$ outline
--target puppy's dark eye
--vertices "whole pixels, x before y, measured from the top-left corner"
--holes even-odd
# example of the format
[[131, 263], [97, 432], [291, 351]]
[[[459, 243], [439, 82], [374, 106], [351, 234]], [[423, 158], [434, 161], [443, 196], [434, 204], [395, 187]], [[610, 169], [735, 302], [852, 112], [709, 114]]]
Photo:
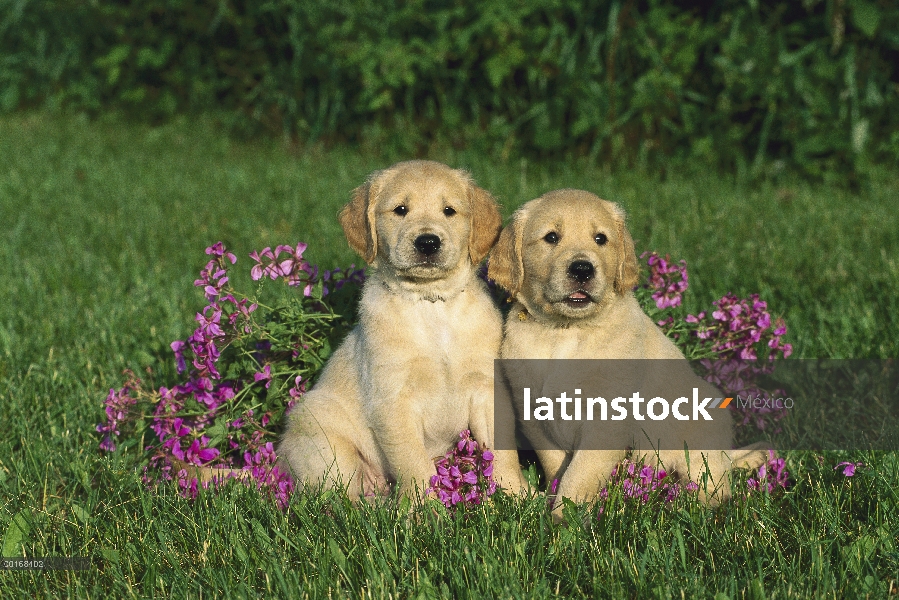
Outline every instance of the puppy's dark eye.
[[443, 210], [444, 215], [448, 217], [454, 216], [456, 214], [456, 210], [451, 207], [447, 206]]
[[606, 235], [602, 233], [597, 233], [594, 239], [597, 244], [601, 246], [606, 244], [608, 241], [608, 239]]
[[400, 205], [393, 209], [394, 213], [400, 216], [404, 216], [408, 213], [408, 208], [404, 205]]
[[543, 239], [548, 243], [554, 245], [559, 242], [559, 235], [555, 232], [551, 231], [545, 235]]

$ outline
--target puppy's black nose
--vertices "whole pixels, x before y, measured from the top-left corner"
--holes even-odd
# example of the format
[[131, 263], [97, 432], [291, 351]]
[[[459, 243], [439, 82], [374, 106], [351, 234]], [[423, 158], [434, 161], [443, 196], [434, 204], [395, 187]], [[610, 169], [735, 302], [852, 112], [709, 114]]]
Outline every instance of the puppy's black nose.
[[593, 278], [594, 274], [594, 267], [590, 262], [584, 261], [573, 261], [568, 268], [568, 276], [580, 283], [584, 283]]
[[414, 244], [415, 248], [422, 254], [426, 256], [430, 256], [440, 250], [441, 244], [441, 240], [437, 235], [429, 234], [422, 234], [415, 239]]

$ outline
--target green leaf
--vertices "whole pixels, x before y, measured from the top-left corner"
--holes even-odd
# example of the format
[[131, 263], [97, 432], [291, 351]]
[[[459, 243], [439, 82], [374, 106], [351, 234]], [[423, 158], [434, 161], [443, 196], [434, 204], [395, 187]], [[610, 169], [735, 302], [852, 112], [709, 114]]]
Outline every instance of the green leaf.
[[111, 51], [106, 55], [95, 60], [95, 63], [99, 66], [115, 66], [124, 61], [128, 56], [130, 54], [131, 48], [128, 44], [121, 44], [113, 47]]
[[18, 555], [20, 547], [27, 537], [31, 530], [31, 510], [26, 508], [18, 512], [10, 522], [4, 535], [2, 546], [0, 553], [3, 557], [12, 557]]
[[332, 351], [331, 346], [327, 339], [324, 339], [321, 347], [318, 352], [318, 356], [324, 361], [331, 355]]
[[331, 555], [337, 565], [342, 572], [346, 573], [346, 556], [332, 537], [328, 542]]
[[684, 542], [683, 535], [681, 529], [678, 527], [674, 529], [674, 532], [676, 540], [681, 564], [682, 569], [687, 572], [687, 567], [685, 547]]
[[72, 511], [76, 518], [84, 524], [86, 525], [89, 524], [90, 518], [90, 514], [85, 509], [78, 505], [73, 503], [71, 506]]
[[867, 0], [853, 0], [851, 3], [851, 18], [854, 25], [868, 37], [872, 39], [875, 35], [881, 18], [880, 10], [876, 4]]
[[102, 556], [111, 563], [116, 564], [120, 563], [120, 556], [118, 551], [114, 549], [110, 548], [102, 548], [100, 551]]
[[208, 447], [216, 447], [224, 438], [226, 434], [226, 428], [224, 422], [225, 418], [219, 417], [216, 421], [214, 425], [206, 429], [205, 433], [209, 438]]
[[575, 523], [579, 521], [578, 512], [578, 505], [570, 499], [566, 497], [562, 498], [563, 505], [562, 514], [563, 512], [563, 517], [566, 523]]
[[489, 80], [493, 88], [499, 88], [504, 80], [519, 66], [527, 59], [527, 55], [521, 48], [518, 42], [512, 44], [504, 47], [500, 53], [489, 58], [485, 63], [485, 68]]

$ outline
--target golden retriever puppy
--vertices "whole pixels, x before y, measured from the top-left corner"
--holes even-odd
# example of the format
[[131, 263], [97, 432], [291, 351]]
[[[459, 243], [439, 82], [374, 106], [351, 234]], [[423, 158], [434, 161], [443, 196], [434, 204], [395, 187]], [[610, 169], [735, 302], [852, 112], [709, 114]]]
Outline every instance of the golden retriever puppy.
[[[433, 459], [446, 453], [466, 428], [477, 440], [495, 449], [497, 442], [513, 451], [495, 452], [494, 474], [499, 484], [517, 491], [524, 485], [513, 442], [494, 439], [493, 371], [501, 340], [502, 319], [483, 282], [476, 275], [476, 267], [497, 239], [502, 221], [493, 197], [474, 183], [467, 173], [431, 161], [408, 161], [372, 174], [366, 183], [355, 190], [351, 201], [338, 216], [349, 244], [374, 269], [365, 284], [359, 308], [359, 322], [328, 361], [316, 385], [291, 414], [277, 453], [286, 462], [300, 483], [324, 480], [327, 487], [346, 486], [351, 499], [386, 493], [394, 484], [407, 496], [416, 488], [422, 492], [436, 472]], [[510, 404], [505, 415], [514, 422], [514, 413]]]
[[[506, 321], [500, 355], [504, 359], [672, 359], [648, 364], [648, 373], [620, 373], [615, 363], [604, 363], [589, 374], [577, 373], [574, 361], [543, 364], [546, 369], [536, 372], [533, 364], [503, 363], [510, 394], [521, 393], [525, 386], [538, 395], [574, 376], [617, 385], [629, 380], [638, 381], [645, 389], [670, 390], [676, 385], [694, 387], [704, 396], [723, 396], [713, 386], [694, 375], [682, 353], [640, 307], [631, 291], [638, 281], [638, 262], [621, 207], [584, 190], [557, 190], [529, 202], [516, 211], [509, 226], [502, 233], [490, 257], [489, 276], [511, 293], [515, 301]], [[662, 421], [640, 420], [638, 429], [632, 421], [600, 421], [525, 420], [521, 401], [515, 404], [523, 434], [533, 443], [548, 479], [559, 479], [558, 496], [578, 501], [592, 501], [635, 438], [650, 439], [660, 451], [641, 452], [648, 462], [661, 462], [667, 471], [696, 479], [707, 466], [711, 484], [701, 498], [712, 503], [728, 495], [725, 473], [735, 466], [755, 467], [768, 458], [764, 450], [751, 448], [732, 451], [732, 421], [728, 410], [715, 414], [714, 423], [669, 419]], [[669, 365], [660, 371], [653, 370], [656, 364]], [[561, 502], [556, 502], [556, 517], [560, 514]]]

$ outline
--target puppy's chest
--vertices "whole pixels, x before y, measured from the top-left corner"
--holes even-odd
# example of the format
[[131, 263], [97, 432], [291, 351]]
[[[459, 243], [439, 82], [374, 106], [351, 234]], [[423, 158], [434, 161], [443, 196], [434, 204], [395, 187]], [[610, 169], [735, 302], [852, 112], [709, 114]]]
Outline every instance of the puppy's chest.
[[513, 359], [561, 359], [584, 358], [607, 358], [602, 351], [603, 345], [594, 332], [573, 327], [567, 328], [546, 327], [535, 324], [516, 324], [508, 332], [502, 346], [502, 358]]
[[386, 309], [370, 322], [367, 332], [373, 342], [396, 350], [397, 354], [431, 358], [452, 362], [465, 358], [484, 357], [492, 360], [497, 354], [501, 332], [498, 318], [494, 319], [472, 298], [463, 293], [449, 300], [430, 301], [425, 299], [393, 298]]
[[407, 317], [403, 323], [397, 324], [404, 330], [410, 344], [419, 346], [423, 349], [436, 355], [450, 354], [457, 345], [463, 342], [467, 332], [460, 326], [460, 322], [464, 317], [451, 309], [446, 302], [440, 301], [432, 302], [424, 300], [409, 303], [408, 310], [404, 311]]

